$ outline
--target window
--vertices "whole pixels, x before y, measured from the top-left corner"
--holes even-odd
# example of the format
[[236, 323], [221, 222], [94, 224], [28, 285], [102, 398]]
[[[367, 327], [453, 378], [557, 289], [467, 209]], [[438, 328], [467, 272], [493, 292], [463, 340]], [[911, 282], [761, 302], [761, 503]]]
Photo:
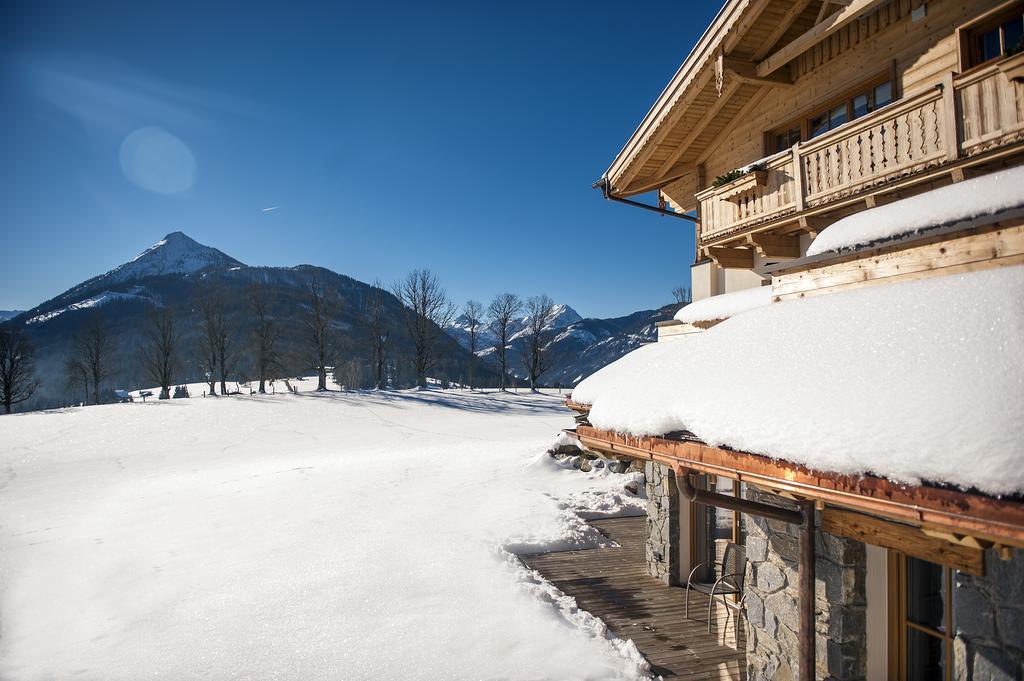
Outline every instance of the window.
[[1009, 10], [1001, 12], [992, 17], [984, 19], [964, 31], [965, 40], [964, 51], [967, 67], [974, 67], [1024, 50], [1024, 5], [1017, 4]]
[[833, 104], [827, 109], [809, 119], [808, 130], [810, 139], [834, 129], [849, 121], [868, 114], [892, 101], [892, 83], [888, 80], [877, 85], [867, 88], [840, 102]]
[[875, 85], [858, 90], [853, 94], [833, 102], [813, 115], [805, 118], [802, 123], [794, 124], [771, 132], [767, 137], [770, 148], [765, 151], [770, 154], [779, 152], [791, 147], [797, 142], [812, 139], [844, 124], [868, 114], [894, 101], [892, 81], [886, 80]]
[[773, 133], [773, 148], [769, 151], [773, 153], [790, 148], [798, 142], [802, 141], [801, 128], [797, 126]]
[[952, 624], [952, 570], [945, 566], [892, 552], [894, 564], [890, 576], [895, 592], [892, 602], [896, 609], [890, 649], [895, 656], [894, 661], [900, 681], [912, 681], [937, 679], [949, 681], [953, 675]]
[[[712, 506], [707, 506], [707, 516], [709, 524], [710, 553], [709, 559], [719, 562], [723, 559], [725, 548], [728, 543], [736, 543], [736, 527], [737, 516], [735, 512], [731, 510]], [[737, 487], [731, 479], [719, 476], [709, 478], [709, 490], [733, 497]]]
[[[727, 509], [709, 505], [696, 505], [694, 517], [697, 524], [693, 557], [694, 563], [709, 562], [719, 563], [723, 561], [726, 547], [729, 542], [742, 545], [746, 542], [742, 514]], [[729, 496], [741, 497], [741, 484], [731, 479], [720, 476], [698, 476], [697, 485], [710, 491]], [[707, 568], [700, 579], [710, 580], [714, 578], [713, 572]], [[739, 596], [733, 595], [734, 600]]]

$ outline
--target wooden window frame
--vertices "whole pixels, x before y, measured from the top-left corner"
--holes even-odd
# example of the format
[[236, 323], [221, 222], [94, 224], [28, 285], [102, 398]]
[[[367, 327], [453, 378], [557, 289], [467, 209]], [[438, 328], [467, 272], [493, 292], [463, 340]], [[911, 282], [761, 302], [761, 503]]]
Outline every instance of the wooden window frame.
[[953, 593], [953, 569], [946, 564], [934, 563], [942, 568], [946, 596], [944, 604], [944, 614], [945, 632], [939, 631], [907, 620], [907, 559], [913, 557], [895, 550], [888, 550], [888, 658], [889, 678], [901, 681], [907, 681], [907, 629], [911, 628], [943, 641], [945, 645], [945, 681], [953, 681], [955, 676], [953, 644], [955, 636], [954, 632], [952, 607]]
[[[774, 148], [774, 141], [777, 134], [799, 127], [802, 143], [810, 142], [810, 120], [817, 115], [829, 112], [839, 104], [846, 103], [847, 119], [844, 125], [856, 120], [852, 118], [852, 101], [856, 96], [863, 94], [888, 81], [891, 85], [891, 99], [889, 104], [894, 103], [900, 99], [903, 93], [898, 90], [895, 62], [891, 62], [885, 70], [881, 70], [871, 77], [862, 81], [856, 86], [848, 88], [822, 98], [813, 106], [806, 108], [803, 112], [764, 132], [764, 155], [769, 156], [786, 150]], [[1017, 2], [1024, 2], [1024, 0], [1013, 0]], [[865, 115], [872, 115], [873, 111]]]
[[[958, 65], [960, 73], [966, 73], [991, 64], [1005, 57], [1005, 46], [1002, 50], [1003, 54], [987, 61], [975, 63], [972, 54], [974, 48], [972, 38], [978, 34], [1002, 25], [1007, 19], [1024, 10], [1024, 0], [1010, 0], [988, 10], [957, 27], [955, 32], [958, 49]], [[999, 38], [1002, 42], [1002, 33]]]
[[[711, 540], [706, 531], [698, 532], [698, 524], [702, 524], [707, 529], [707, 507], [699, 504], [694, 504], [694, 512], [690, 514], [690, 523], [689, 562], [692, 566], [708, 557], [711, 548], [709, 544]], [[732, 481], [732, 496], [739, 499], [741, 483], [738, 479], [708, 474], [704, 474], [697, 477], [697, 486], [708, 490], [717, 491], [717, 477], [724, 477]], [[739, 541], [741, 530], [740, 511], [731, 511], [732, 515], [731, 542], [742, 545]], [[739, 600], [739, 594], [731, 594], [731, 599], [735, 601]], [[704, 537], [704, 546], [698, 545], [700, 535]]]

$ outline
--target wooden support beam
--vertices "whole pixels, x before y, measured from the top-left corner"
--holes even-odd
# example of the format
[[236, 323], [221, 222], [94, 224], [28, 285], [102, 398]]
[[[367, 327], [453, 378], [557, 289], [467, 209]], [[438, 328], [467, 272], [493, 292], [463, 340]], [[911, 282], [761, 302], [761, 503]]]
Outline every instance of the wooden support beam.
[[804, 519], [800, 512], [760, 502], [752, 501], [744, 498], [695, 488], [689, 476], [696, 472], [680, 466], [672, 466], [675, 474], [681, 495], [690, 502], [716, 507], [772, 519], [791, 524], [801, 524]]
[[708, 254], [720, 267], [736, 269], [752, 269], [754, 265], [754, 250], [750, 248], [738, 248], [717, 246], [708, 248]]
[[985, 173], [974, 168], [960, 166], [951, 170], [950, 173], [953, 183], [957, 183], [983, 175]]
[[984, 554], [981, 548], [964, 545], [951, 532], [939, 532], [890, 521], [852, 511], [828, 508], [821, 514], [821, 527], [826, 532], [881, 547], [900, 551], [908, 555], [939, 564], [943, 564], [974, 575], [984, 575]]
[[821, 22], [828, 14], [829, 9], [833, 6], [842, 7], [848, 6], [851, 4], [851, 0], [826, 0], [823, 3], [814, 23], [817, 24]]
[[799, 218], [799, 224], [802, 230], [809, 233], [813, 238], [819, 233], [829, 226], [833, 221], [823, 217], [815, 216], [803, 216]]
[[774, 72], [825, 38], [881, 4], [890, 0], [854, 0], [850, 4], [818, 24], [761, 62], [757, 68], [757, 75], [765, 77]]
[[753, 61], [759, 62], [767, 56], [778, 41], [786, 32], [794, 22], [813, 0], [797, 0], [797, 2], [786, 12], [758, 50], [752, 57]]
[[754, 246], [759, 255], [768, 258], [800, 258], [800, 240], [798, 235], [783, 235], [764, 233], [747, 235], [747, 241]]
[[890, 203], [898, 199], [898, 197], [894, 194], [882, 195], [884, 194], [875, 194], [873, 195], [869, 195], [864, 198], [866, 208], [873, 208]]
[[729, 57], [720, 56], [722, 70], [730, 74], [738, 81], [771, 86], [790, 86], [793, 82], [789, 67], [781, 67], [766, 76], [760, 76], [757, 71], [757, 64], [753, 62]]

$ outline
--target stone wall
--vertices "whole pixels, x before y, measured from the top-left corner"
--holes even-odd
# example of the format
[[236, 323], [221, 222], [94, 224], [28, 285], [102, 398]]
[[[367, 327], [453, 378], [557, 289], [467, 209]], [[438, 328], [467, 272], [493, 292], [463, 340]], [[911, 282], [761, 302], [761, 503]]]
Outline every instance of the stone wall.
[[955, 672], [956, 681], [1008, 681], [1024, 678], [1024, 550], [1014, 549], [1011, 561], [1002, 561], [994, 550], [987, 551], [985, 557], [986, 577], [978, 577], [956, 572], [953, 604], [956, 637], [954, 642]]
[[[748, 624], [747, 649], [748, 680], [753, 681], [779, 681], [797, 678], [799, 653], [799, 595], [798, 565], [800, 548], [798, 526], [744, 514], [748, 563], [745, 604]], [[816, 537], [816, 678], [828, 677], [843, 681], [864, 679], [866, 674], [865, 630], [866, 623], [865, 568], [866, 557], [864, 544], [832, 535], [818, 530]], [[748, 488], [746, 497], [755, 501], [796, 509], [796, 505], [779, 497]]]
[[680, 560], [679, 543], [680, 539], [679, 514], [679, 505], [681, 498], [678, 491], [674, 473], [670, 467], [648, 461], [644, 466], [645, 482], [647, 501], [647, 521], [646, 560], [649, 573], [669, 585], [677, 585], [680, 581]]

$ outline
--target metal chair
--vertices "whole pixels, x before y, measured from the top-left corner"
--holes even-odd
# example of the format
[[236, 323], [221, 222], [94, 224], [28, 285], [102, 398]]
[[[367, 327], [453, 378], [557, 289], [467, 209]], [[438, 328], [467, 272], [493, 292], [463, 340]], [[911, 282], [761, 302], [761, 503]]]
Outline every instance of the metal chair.
[[[744, 583], [747, 560], [745, 551], [745, 547], [732, 543], [727, 543], [721, 563], [714, 561], [709, 561], [695, 566], [688, 576], [686, 586], [686, 601], [684, 615], [689, 620], [688, 614], [691, 588], [709, 596], [708, 612], [708, 632], [711, 633], [711, 623], [712, 611], [715, 597], [720, 596], [723, 604], [728, 610], [733, 605], [726, 600], [726, 595], [738, 594], [740, 602], [736, 606], [741, 606], [744, 595]], [[692, 581], [698, 570], [707, 565], [712, 565], [720, 568], [720, 575], [713, 583]]]

